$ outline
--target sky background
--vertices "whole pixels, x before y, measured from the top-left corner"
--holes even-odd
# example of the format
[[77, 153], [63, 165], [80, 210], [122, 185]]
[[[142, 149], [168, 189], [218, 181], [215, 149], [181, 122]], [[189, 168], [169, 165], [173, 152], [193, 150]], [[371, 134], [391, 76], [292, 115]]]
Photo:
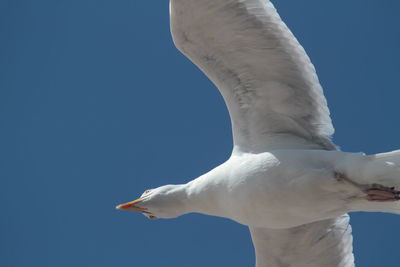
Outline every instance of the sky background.
[[[229, 117], [221, 96], [208, 79], [174, 48], [169, 32], [168, 1], [106, 0], [0, 0], [0, 265], [5, 267], [148, 266], [157, 267], [254, 266], [252, 243], [246, 227], [225, 219], [194, 214], [186, 215], [174, 220], [149, 220], [140, 214], [114, 210], [116, 204], [134, 199], [146, 189], [165, 184], [187, 182], [225, 161], [230, 155], [232, 144]], [[398, 1], [345, 0], [329, 1], [311, 0], [303, 1], [281, 0], [274, 1], [281, 15], [306, 49], [316, 67], [328, 100], [336, 130], [334, 141], [345, 151], [373, 153], [400, 149], [399, 103], [400, 22]], [[352, 214], [356, 263], [364, 267], [398, 266], [398, 241], [400, 237], [400, 216], [380, 214]]]

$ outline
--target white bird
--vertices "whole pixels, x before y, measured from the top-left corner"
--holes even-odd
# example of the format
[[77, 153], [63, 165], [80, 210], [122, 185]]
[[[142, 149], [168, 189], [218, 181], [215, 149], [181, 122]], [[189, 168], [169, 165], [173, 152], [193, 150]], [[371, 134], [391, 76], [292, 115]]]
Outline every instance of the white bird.
[[347, 213], [354, 211], [375, 211], [400, 213], [400, 151], [372, 155], [340, 152], [330, 139], [334, 131], [325, 98], [313, 65], [302, 47], [281, 19], [270, 1], [262, 0], [170, 0], [170, 11], [172, 35], [177, 48], [202, 70], [211, 79], [221, 92], [229, 110], [233, 130], [234, 144], [232, 155], [226, 162], [194, 180], [182, 185], [168, 185], [146, 191], [139, 199], [117, 206], [118, 209], [139, 211], [150, 218], [171, 218], [192, 212], [225, 217], [249, 226], [255, 248], [257, 267], [278, 267], [285, 266], [308, 267], [345, 267], [354, 266], [351, 229]]

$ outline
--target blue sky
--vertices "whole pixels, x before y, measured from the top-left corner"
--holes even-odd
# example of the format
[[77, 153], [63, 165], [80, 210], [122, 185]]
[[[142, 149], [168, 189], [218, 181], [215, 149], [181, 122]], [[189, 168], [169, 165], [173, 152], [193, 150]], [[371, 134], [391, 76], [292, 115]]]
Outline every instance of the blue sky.
[[[44, 267], [85, 266], [153, 266], [157, 267], [254, 266], [253, 250], [247, 228], [225, 219], [192, 214], [173, 220], [150, 221], [140, 214], [114, 211], [115, 204], [135, 198], [148, 188], [170, 183], [182, 183], [198, 176], [226, 160], [230, 153], [232, 143], [228, 115], [221, 96], [204, 75], [175, 49], [170, 38], [168, 19], [168, 1], [44, 0], [1, 0], [0, 5], [0, 235], [0, 266], [11, 267], [36, 266]], [[345, 151], [375, 153], [399, 149], [398, 103], [400, 95], [398, 83], [400, 55], [399, 2], [385, 0], [378, 2], [369, 0], [305, 1], [280, 0], [275, 3], [281, 15], [304, 46], [316, 66], [329, 103], [336, 130], [334, 141]], [[357, 264], [364, 267], [397, 266], [400, 217], [382, 214], [352, 214]]]

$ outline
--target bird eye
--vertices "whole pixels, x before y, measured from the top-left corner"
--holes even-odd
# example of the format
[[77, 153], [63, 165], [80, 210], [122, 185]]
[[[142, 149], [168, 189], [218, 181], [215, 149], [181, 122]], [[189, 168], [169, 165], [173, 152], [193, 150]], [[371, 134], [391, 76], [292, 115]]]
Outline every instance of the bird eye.
[[144, 193], [146, 194], [150, 192], [152, 190], [146, 190]]

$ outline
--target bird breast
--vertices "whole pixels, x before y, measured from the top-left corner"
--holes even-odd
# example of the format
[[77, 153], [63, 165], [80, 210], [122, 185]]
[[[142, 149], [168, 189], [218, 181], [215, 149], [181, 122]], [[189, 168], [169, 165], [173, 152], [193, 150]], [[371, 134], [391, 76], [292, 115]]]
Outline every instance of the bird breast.
[[335, 178], [335, 167], [341, 156], [341, 152], [317, 151], [293, 151], [287, 150], [256, 154], [245, 154], [234, 156], [224, 164], [223, 168], [230, 169], [229, 174], [224, 177], [225, 182], [218, 184], [227, 188], [219, 190], [221, 194], [220, 201], [225, 216], [243, 224], [256, 227], [277, 228], [288, 228], [324, 219], [336, 217], [347, 212], [347, 204], [349, 200], [360, 194], [359, 190]]

